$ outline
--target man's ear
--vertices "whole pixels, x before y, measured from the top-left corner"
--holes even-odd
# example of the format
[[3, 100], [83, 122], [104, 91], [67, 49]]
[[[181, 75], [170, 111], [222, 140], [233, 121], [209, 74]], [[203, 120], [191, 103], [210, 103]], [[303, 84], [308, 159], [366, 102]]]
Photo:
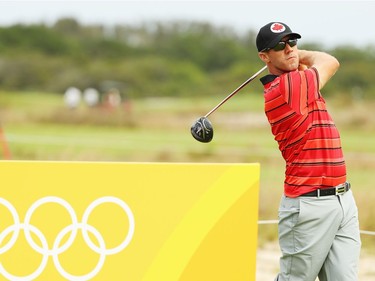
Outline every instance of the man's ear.
[[268, 54], [264, 52], [259, 52], [258, 55], [261, 60], [266, 63], [266, 64], [270, 62], [270, 60]]

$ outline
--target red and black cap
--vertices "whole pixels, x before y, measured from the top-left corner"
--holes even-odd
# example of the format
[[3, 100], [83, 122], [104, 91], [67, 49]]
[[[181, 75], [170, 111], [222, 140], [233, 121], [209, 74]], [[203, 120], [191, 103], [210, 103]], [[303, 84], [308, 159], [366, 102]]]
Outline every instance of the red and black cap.
[[281, 41], [282, 38], [289, 35], [290, 37], [291, 35], [293, 39], [300, 39], [301, 35], [297, 33], [292, 32], [292, 31], [286, 24], [279, 22], [271, 22], [261, 28], [256, 38], [256, 45], [259, 52], [269, 48], [273, 48], [277, 43]]

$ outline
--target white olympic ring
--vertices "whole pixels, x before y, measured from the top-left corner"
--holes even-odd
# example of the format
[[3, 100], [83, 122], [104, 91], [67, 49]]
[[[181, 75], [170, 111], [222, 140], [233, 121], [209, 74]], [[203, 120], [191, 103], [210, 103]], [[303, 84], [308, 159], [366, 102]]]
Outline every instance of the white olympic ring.
[[[23, 223], [20, 222], [19, 216], [16, 210], [12, 204], [4, 198], [0, 198], [0, 205], [6, 206], [13, 218], [14, 224], [4, 229], [0, 234], [0, 256], [12, 248], [17, 241], [20, 231], [23, 230], [27, 241], [31, 248], [43, 256], [42, 260], [38, 268], [32, 273], [26, 276], [17, 276], [13, 275], [6, 270], [0, 261], [0, 274], [9, 280], [16, 281], [31, 281], [38, 277], [44, 270], [47, 265], [48, 259], [51, 255], [56, 269], [61, 275], [68, 280], [75, 281], [85, 281], [91, 279], [99, 273], [104, 264], [107, 255], [113, 255], [119, 253], [127, 247], [133, 238], [135, 226], [134, 217], [132, 211], [125, 202], [118, 198], [110, 196], [102, 197], [95, 200], [88, 206], [83, 215], [82, 222], [78, 222], [76, 214], [73, 208], [68, 202], [61, 198], [52, 196], [48, 196], [40, 199], [33, 203], [26, 213], [25, 218]], [[99, 231], [91, 225], [88, 224], [88, 220], [91, 213], [96, 207], [104, 203], [112, 203], [121, 207], [128, 217], [129, 230], [123, 241], [116, 247], [107, 249], [103, 237]], [[55, 203], [64, 207], [69, 213], [72, 223], [61, 230], [57, 235], [53, 244], [52, 249], [49, 249], [46, 237], [39, 229], [30, 223], [33, 213], [37, 208], [46, 203]], [[93, 270], [87, 274], [78, 276], [68, 273], [62, 266], [59, 260], [59, 255], [67, 250], [73, 243], [80, 228], [83, 238], [89, 248], [99, 255], [99, 261]], [[92, 233], [99, 245], [99, 247], [92, 242], [88, 232]], [[41, 247], [34, 242], [31, 233], [39, 239], [41, 243]], [[8, 242], [2, 247], [3, 239], [13, 233]], [[60, 245], [63, 239], [70, 231], [70, 236], [64, 244]]]

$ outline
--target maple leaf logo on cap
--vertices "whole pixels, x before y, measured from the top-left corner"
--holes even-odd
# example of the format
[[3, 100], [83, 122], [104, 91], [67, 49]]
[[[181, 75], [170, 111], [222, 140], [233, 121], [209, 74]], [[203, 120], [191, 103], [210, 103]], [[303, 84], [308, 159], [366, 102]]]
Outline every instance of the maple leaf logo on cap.
[[273, 24], [272, 24], [270, 28], [273, 33], [280, 33], [284, 31], [286, 30], [284, 29], [286, 29], [284, 25], [280, 23], [275, 23]]

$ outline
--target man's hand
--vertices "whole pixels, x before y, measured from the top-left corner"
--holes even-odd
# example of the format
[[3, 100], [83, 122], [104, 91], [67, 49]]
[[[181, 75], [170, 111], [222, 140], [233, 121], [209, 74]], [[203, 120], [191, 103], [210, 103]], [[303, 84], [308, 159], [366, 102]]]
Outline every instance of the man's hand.
[[298, 67], [299, 72], [300, 71], [303, 71], [307, 69], [308, 69], [307, 65], [300, 63]]

